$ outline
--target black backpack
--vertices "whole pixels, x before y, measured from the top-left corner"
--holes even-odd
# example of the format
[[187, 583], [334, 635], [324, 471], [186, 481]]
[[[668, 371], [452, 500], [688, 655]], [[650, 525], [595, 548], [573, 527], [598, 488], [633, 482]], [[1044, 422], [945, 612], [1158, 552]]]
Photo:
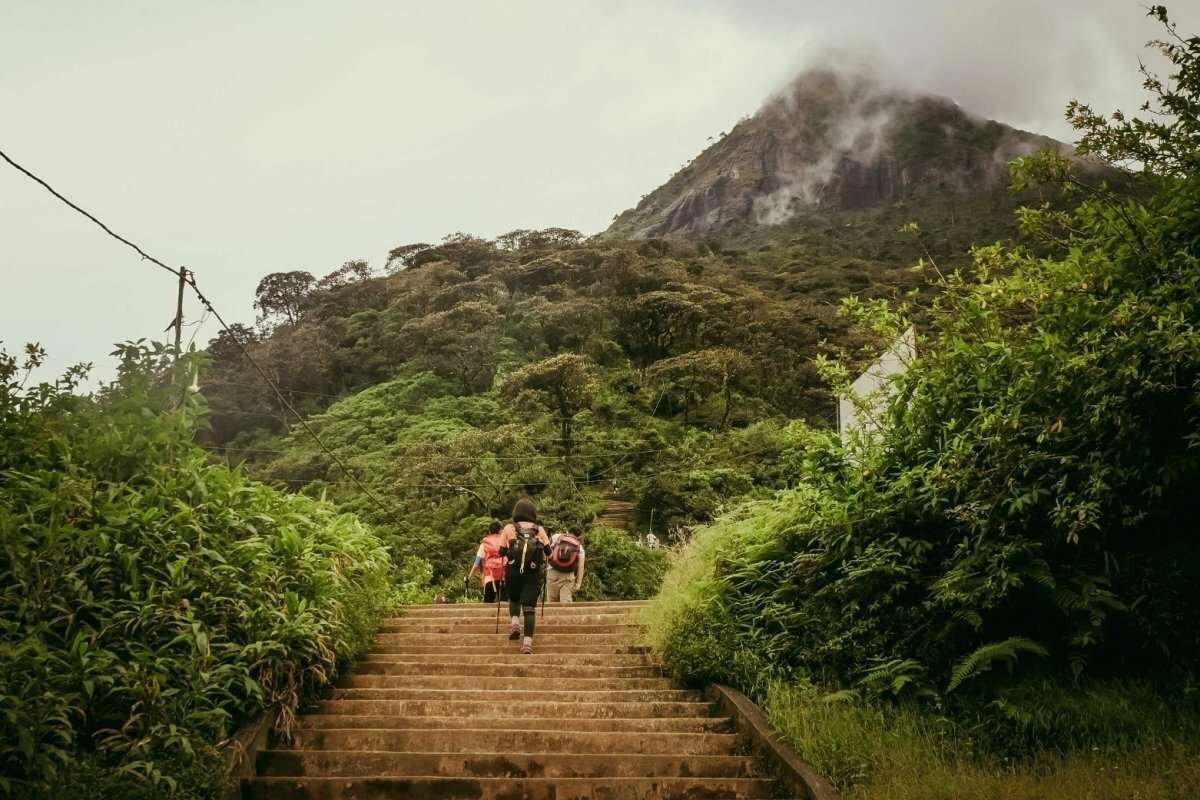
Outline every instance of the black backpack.
[[541, 569], [544, 557], [543, 545], [538, 538], [539, 526], [531, 523], [514, 523], [515, 535], [509, 540], [507, 548], [508, 568], [519, 573], [536, 572]]

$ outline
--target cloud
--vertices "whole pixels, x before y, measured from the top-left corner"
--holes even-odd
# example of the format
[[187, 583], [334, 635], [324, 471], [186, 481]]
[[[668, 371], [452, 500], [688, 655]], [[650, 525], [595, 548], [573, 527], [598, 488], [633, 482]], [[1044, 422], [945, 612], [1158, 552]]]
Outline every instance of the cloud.
[[[3, 147], [156, 254], [193, 269], [229, 318], [250, 320], [253, 287], [264, 273], [297, 268], [324, 273], [352, 257], [379, 264], [390, 247], [462, 229], [489, 236], [517, 227], [560, 225], [594, 232], [668, 176], [833, 44], [868, 54], [912, 88], [946, 94], [977, 114], [1063, 137], [1062, 106], [1072, 96], [1094, 100], [1099, 108], [1135, 106], [1139, 93], [1135, 70], [1141, 42], [1155, 33], [1135, 3], [1101, 0], [950, 2], [695, 0], [438, 4], [373, 0], [334, 5], [308, 0], [277, 4], [51, 3], [10, 0], [0, 13], [0, 100]], [[104, 361], [112, 341], [161, 335], [173, 308], [174, 286], [12, 171], [0, 174], [0, 338], [11, 348], [40, 339], [51, 353], [53, 371], [77, 360]], [[1199, 11], [1179, 7], [1184, 30], [1200, 30]], [[215, 332], [210, 322], [197, 336], [201, 343]]]
[[[807, 44], [793, 53], [792, 73], [818, 65], [832, 52], [851, 53], [878, 65], [892, 80], [916, 91], [947, 96], [974, 113], [1061, 139], [1071, 134], [1062, 117], [1065, 104], [1071, 97], [1094, 101], [1099, 108], [1133, 108], [1140, 104], [1141, 93], [1136, 71], [1143, 44], [1160, 33], [1158, 25], [1145, 17], [1145, 4], [1134, 0], [976, 0], [919, 0], [903, 3], [844, 0], [834, 3], [800, 0], [784, 4], [769, 0], [741, 0], [735, 5], [715, 0], [710, 5], [726, 10], [745, 24], [773, 30], [785, 27], [807, 31]], [[1184, 3], [1167, 3], [1183, 31], [1200, 31], [1200, 7]]]

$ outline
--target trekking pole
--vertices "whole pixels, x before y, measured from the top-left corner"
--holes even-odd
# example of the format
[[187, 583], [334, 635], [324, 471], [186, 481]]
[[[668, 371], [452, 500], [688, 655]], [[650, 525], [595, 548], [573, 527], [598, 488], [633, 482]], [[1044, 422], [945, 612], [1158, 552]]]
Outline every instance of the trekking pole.
[[542, 579], [543, 586], [542, 589], [541, 619], [544, 620], [545, 605], [546, 601], [546, 596], [548, 592], [548, 584], [546, 572], [543, 572]]
[[504, 585], [504, 582], [499, 582], [499, 586], [496, 590], [496, 614], [495, 633], [499, 634], [499, 627], [501, 596], [503, 593], [502, 589]]

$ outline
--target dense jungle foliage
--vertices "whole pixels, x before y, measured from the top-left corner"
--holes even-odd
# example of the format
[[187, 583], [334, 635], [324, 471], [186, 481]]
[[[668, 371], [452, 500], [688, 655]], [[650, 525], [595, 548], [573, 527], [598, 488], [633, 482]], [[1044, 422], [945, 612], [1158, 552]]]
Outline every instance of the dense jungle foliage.
[[85, 369], [75, 369], [54, 384], [24, 385], [43, 354], [31, 346], [23, 357], [0, 357], [0, 796], [70, 798], [218, 797], [225, 768], [214, 747], [252, 716], [266, 710], [281, 733], [288, 733], [299, 705], [334, 679], [340, 666], [368, 646], [382, 613], [428, 579], [428, 566], [409, 560], [405, 577], [397, 577], [392, 557], [368, 526], [324, 501], [278, 491], [216, 463], [193, 440], [204, 427], [205, 403], [188, 385], [200, 359], [132, 343], [119, 349], [119, 378], [92, 397], [75, 393]]
[[[1012, 204], [984, 197], [974, 215], [930, 206], [920, 216], [927, 230], [921, 242], [899, 232], [905, 209], [874, 211], [781, 228], [770, 242], [738, 247], [710, 242], [588, 240], [569, 230], [515, 231], [490, 241], [457, 233], [438, 244], [395, 247], [383, 275], [352, 261], [318, 281], [304, 271], [268, 275], [258, 289], [259, 326], [219, 337], [208, 347], [214, 362], [200, 377], [213, 411], [213, 428], [204, 442], [216, 458], [245, 464], [249, 473], [285, 488], [328, 497], [372, 522], [396, 550], [430, 559], [438, 590], [455, 597], [486, 522], [507, 516], [517, 495], [531, 493], [550, 526], [586, 531], [611, 497], [635, 503], [634, 529], [671, 543], [685, 537], [688, 527], [749, 496], [763, 496], [789, 485], [800, 466], [800, 419], [824, 426], [833, 420], [835, 405], [813, 364], [825, 341], [852, 346], [859, 342], [836, 312], [836, 301], [850, 293], [926, 305], [935, 286], [910, 266], [926, 250], [967, 270], [967, 246], [1013, 235]], [[656, 588], [663, 557], [644, 551], [643, 582], [597, 572], [585, 595], [606, 585], [609, 597], [646, 596]], [[241, 344], [263, 365], [353, 475], [349, 476], [294, 422], [241, 352]], [[621, 540], [599, 535], [591, 547], [611, 550]]]
[[[744, 505], [696, 534], [672, 570], [652, 616], [657, 640], [671, 668], [691, 680], [735, 682], [758, 696], [827, 773], [847, 787], [876, 776], [870, 758], [889, 758], [860, 739], [908, 727], [936, 752], [980, 752], [996, 758], [1025, 758], [1043, 752], [1183, 747], [1187, 764], [1200, 752], [1200, 697], [1194, 682], [1200, 647], [1195, 605], [1200, 557], [1192, 536], [1200, 519], [1200, 110], [1200, 38], [1183, 39], [1171, 28], [1159, 49], [1175, 67], [1169, 81], [1146, 75], [1151, 121], [1102, 116], [1075, 102], [1067, 114], [1081, 134], [1079, 152], [1136, 169], [1140, 188], [1133, 198], [1079, 181], [1067, 159], [1045, 153], [1014, 165], [1014, 182], [1050, 181], [1079, 197], [1075, 210], [1025, 209], [1018, 215], [1029, 240], [1046, 248], [1040, 256], [1026, 246], [976, 248], [971, 282], [950, 270], [920, 330], [919, 359], [895, 381], [882, 432], [846, 446], [830, 435], [813, 431], [804, 444], [799, 483], [775, 496]], [[851, 301], [843, 305], [848, 316], [887, 339], [908, 324], [903, 308]], [[858, 745], [813, 731], [821, 723], [833, 731], [858, 731]], [[827, 361], [823, 371], [838, 385], [850, 376], [844, 367]], [[895, 788], [861, 796], [897, 797]]]

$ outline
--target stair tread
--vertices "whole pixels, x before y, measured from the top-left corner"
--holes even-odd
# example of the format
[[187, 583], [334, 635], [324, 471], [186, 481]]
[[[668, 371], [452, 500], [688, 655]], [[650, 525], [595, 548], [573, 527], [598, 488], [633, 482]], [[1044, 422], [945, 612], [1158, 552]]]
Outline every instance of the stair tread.
[[[293, 739], [257, 753], [257, 776], [243, 781], [244, 796], [253, 800], [379, 800], [394, 797], [489, 800], [649, 800], [774, 797], [775, 782], [761, 775], [752, 758], [744, 754], [732, 720], [699, 695], [668, 680], [640, 638], [644, 629], [637, 617], [645, 601], [548, 606], [537, 630], [534, 655], [519, 655], [519, 643], [508, 639], [506, 609], [501, 607], [501, 632], [496, 633], [496, 607], [483, 604], [412, 606], [384, 622], [371, 648], [310, 713], [301, 716]], [[499, 697], [522, 708], [518, 718], [496, 711], [481, 717]]]
[[735, 753], [699, 753], [691, 754], [626, 751], [614, 751], [596, 752], [583, 750], [541, 751], [517, 753], [504, 750], [459, 751], [440, 749], [395, 750], [363, 748], [347, 749], [325, 748], [274, 748], [260, 751], [259, 756], [319, 756], [323, 758], [331, 758], [347, 756], [382, 756], [400, 758], [411, 756], [423, 757], [441, 756], [478, 759], [492, 757], [498, 757], [524, 760], [578, 758], [593, 760], [615, 760], [624, 759], [647, 760], [681, 759], [718, 762], [723, 761], [753, 763], [753, 756]]
[[[494, 679], [487, 675], [451, 675], [432, 672], [418, 675], [383, 675], [367, 673], [354, 673], [344, 676], [337, 684], [337, 688], [436, 688], [441, 691], [478, 686], [485, 681], [491, 684]], [[609, 675], [608, 678], [579, 678], [572, 682], [572, 687], [590, 691], [623, 690], [641, 691], [656, 690], [672, 691], [672, 682], [664, 678], [615, 678]], [[505, 675], [505, 682], [510, 686], [520, 686], [524, 681], [531, 686], [546, 686], [546, 675]]]
[[605, 752], [690, 755], [695, 754], [733, 754], [737, 748], [738, 735], [734, 733], [688, 732], [565, 731], [561, 729], [538, 731], [512, 731], [500, 729], [471, 729], [439, 730], [424, 728], [398, 729], [322, 728], [302, 728], [295, 732], [293, 741], [286, 750], [378, 750], [402, 753], [415, 749], [474, 754], [487, 753], [506, 748], [512, 752], [563, 748], [569, 746], [573, 752]]
[[504, 751], [473, 753], [438, 751], [398, 752], [370, 750], [270, 750], [259, 753], [256, 763], [260, 771], [277, 776], [320, 774], [328, 776], [365, 777], [383, 772], [423, 775], [527, 778], [620, 777], [751, 777], [754, 761], [748, 756], [719, 754], [689, 755], [628, 753], [552, 752], [546, 751], [516, 754]]
[[[524, 710], [529, 716], [552, 717], [617, 718], [700, 717], [709, 716], [712, 709], [710, 702], [688, 702], [664, 703], [629, 702], [553, 703], [527, 704]], [[378, 700], [343, 699], [323, 701], [317, 706], [323, 714], [335, 714], [344, 709], [354, 709], [360, 712], [368, 709], [377, 713], [389, 708], [396, 716], [446, 716], [448, 712], [470, 715], [479, 712], [479, 701], [417, 700]]]
[[244, 780], [245, 797], [249, 800], [264, 798], [327, 800], [350, 796], [358, 800], [382, 800], [393, 797], [488, 800], [671, 800], [675, 798], [736, 800], [778, 798], [774, 780], [763, 778], [611, 778], [464, 778], [429, 776], [384, 776], [365, 778], [291, 777], [257, 777]]
[[444, 730], [473, 729], [538, 730], [560, 726], [569, 721], [573, 730], [609, 730], [618, 731], [706, 729], [718, 732], [731, 729], [733, 720], [729, 717], [577, 717], [534, 717], [515, 720], [510, 717], [471, 717], [407, 716], [360, 714], [307, 714], [300, 719], [300, 728], [436, 728], [441, 725]]

